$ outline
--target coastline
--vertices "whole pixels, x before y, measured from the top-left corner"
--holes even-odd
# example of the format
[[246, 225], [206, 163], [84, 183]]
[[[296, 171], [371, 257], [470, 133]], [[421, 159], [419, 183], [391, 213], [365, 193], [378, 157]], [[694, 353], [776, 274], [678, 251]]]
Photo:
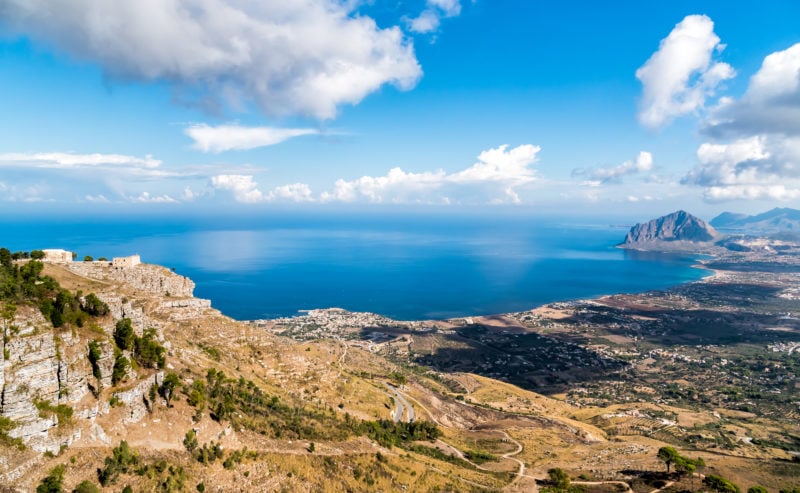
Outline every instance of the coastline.
[[[360, 322], [366, 319], [374, 320], [378, 319], [397, 324], [415, 324], [448, 323], [460, 320], [506, 317], [521, 313], [532, 312], [547, 309], [552, 305], [591, 302], [614, 296], [639, 295], [673, 290], [690, 284], [707, 282], [723, 277], [725, 271], [710, 268], [704, 264], [702, 260], [698, 260], [690, 268], [708, 272], [709, 274], [696, 279], [682, 281], [664, 288], [653, 288], [640, 291], [633, 291], [605, 293], [584, 297], [561, 299], [543, 303], [518, 311], [478, 314], [440, 318], [397, 319], [376, 312], [366, 311], [353, 311], [339, 307], [321, 307], [297, 310], [297, 314], [292, 316], [267, 318], [236, 320], [253, 325], [272, 325], [289, 321], [312, 317], [321, 313], [327, 312], [353, 316], [355, 322]], [[707, 256], [717, 259], [719, 255], [706, 252], [699, 253], [681, 252], [693, 256]], [[650, 250], [639, 250], [654, 253], [678, 253], [676, 252], [654, 252]], [[622, 248], [618, 244], [615, 248]]]

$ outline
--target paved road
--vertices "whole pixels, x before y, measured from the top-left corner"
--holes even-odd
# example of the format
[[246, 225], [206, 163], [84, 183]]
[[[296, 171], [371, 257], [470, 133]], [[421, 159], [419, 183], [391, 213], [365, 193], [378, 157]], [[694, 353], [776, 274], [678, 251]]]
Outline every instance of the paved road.
[[388, 383], [384, 383], [389, 390], [395, 395], [393, 395], [395, 402], [395, 410], [392, 415], [393, 420], [396, 422], [402, 421], [407, 409], [408, 416], [406, 422], [413, 422], [415, 419], [415, 414], [414, 409], [411, 405], [399, 391], [396, 387]]

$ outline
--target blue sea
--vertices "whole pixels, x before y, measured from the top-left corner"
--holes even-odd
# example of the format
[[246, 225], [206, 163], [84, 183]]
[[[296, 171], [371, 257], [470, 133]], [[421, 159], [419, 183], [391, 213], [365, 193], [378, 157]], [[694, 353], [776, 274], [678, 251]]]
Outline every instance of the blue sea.
[[151, 217], [74, 216], [0, 219], [0, 244], [14, 251], [59, 247], [77, 252], [81, 260], [85, 255], [109, 257], [139, 253], [144, 262], [164, 265], [196, 281], [195, 296], [212, 299], [212, 305], [228, 315], [241, 320], [297, 315], [300, 310], [331, 307], [379, 313], [397, 319], [429, 319], [491, 314], [525, 310], [549, 302], [659, 289], [702, 278], [706, 271], [694, 268], [695, 258], [671, 254], [646, 254], [614, 248], [624, 237], [630, 225], [602, 219], [551, 219], [517, 214], [495, 217], [489, 214], [333, 214], [278, 212], [238, 217], [217, 216]]

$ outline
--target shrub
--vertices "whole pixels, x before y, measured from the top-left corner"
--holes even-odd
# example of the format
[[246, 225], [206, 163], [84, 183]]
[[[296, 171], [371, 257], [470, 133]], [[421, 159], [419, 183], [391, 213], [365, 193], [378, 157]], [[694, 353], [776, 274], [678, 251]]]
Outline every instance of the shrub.
[[33, 401], [35, 406], [39, 411], [40, 417], [44, 418], [50, 415], [56, 415], [59, 427], [70, 422], [73, 414], [73, 410], [70, 406], [63, 404], [53, 406], [53, 405], [46, 401], [37, 401]]
[[97, 297], [94, 293], [91, 293], [85, 297], [81, 305], [82, 310], [90, 315], [95, 316], [103, 316], [109, 314], [109, 309], [108, 305]]
[[92, 367], [92, 371], [93, 375], [96, 379], [100, 380], [102, 376], [98, 363], [102, 356], [102, 353], [100, 349], [98, 340], [91, 340], [88, 345], [88, 358]]
[[36, 493], [63, 493], [63, 482], [65, 469], [64, 465], [58, 465], [50, 471], [50, 472], [41, 482], [36, 489]]
[[127, 442], [123, 440], [118, 447], [113, 448], [112, 457], [106, 457], [104, 468], [98, 470], [98, 478], [102, 486], [107, 486], [114, 483], [118, 478], [121, 473], [126, 473], [131, 472], [138, 463], [138, 455], [129, 446]]
[[114, 339], [117, 346], [123, 350], [132, 350], [134, 347], [136, 337], [132, 325], [130, 318], [123, 318], [116, 323], [114, 334]]
[[183, 443], [188, 452], [193, 453], [197, 449], [198, 445], [198, 441], [194, 430], [188, 430], [183, 441]]
[[180, 384], [180, 377], [176, 373], [170, 372], [165, 376], [164, 380], [158, 390], [160, 395], [166, 400], [168, 408], [170, 405], [171, 399], [173, 398], [175, 390]]
[[740, 493], [739, 487], [730, 481], [718, 475], [709, 474], [703, 479], [703, 483], [712, 490], [722, 493]]
[[112, 372], [112, 385], [115, 385], [124, 379], [131, 366], [129, 361], [123, 354], [118, 354], [115, 359], [115, 361]]
[[87, 480], [85, 480], [78, 484], [72, 493], [101, 493], [101, 490], [95, 485]]
[[134, 357], [140, 366], [150, 368], [163, 368], [166, 362], [166, 349], [157, 342], [156, 335], [156, 329], [150, 328], [144, 331], [143, 337], [135, 339]]

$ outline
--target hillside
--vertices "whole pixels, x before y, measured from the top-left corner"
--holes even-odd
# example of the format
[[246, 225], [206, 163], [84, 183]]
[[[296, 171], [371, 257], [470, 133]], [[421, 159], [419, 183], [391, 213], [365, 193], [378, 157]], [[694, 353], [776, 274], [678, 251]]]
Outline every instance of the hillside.
[[766, 212], [755, 215], [736, 214], [729, 212], [724, 212], [711, 220], [711, 225], [717, 228], [722, 228], [728, 231], [753, 235], [771, 235], [783, 233], [793, 235], [800, 235], [800, 210], [788, 208], [775, 208]]
[[[338, 310], [317, 310], [304, 317], [248, 323], [234, 321], [192, 296], [192, 282], [159, 266], [141, 265], [120, 271], [103, 263], [45, 264], [14, 296], [5, 298], [0, 445], [0, 491], [33, 491], [43, 482], [60, 483], [66, 492], [86, 481], [105, 491], [120, 491], [129, 484], [133, 491], [533, 491], [551, 467], [563, 467], [576, 482], [584, 481], [591, 491], [609, 491], [625, 481], [638, 493], [650, 493], [665, 476], [656, 452], [666, 444], [704, 458], [713, 470], [752, 484], [756, 479], [770, 486], [786, 485], [796, 471], [788, 462], [783, 473], [745, 466], [752, 460], [787, 460], [785, 450], [711, 441], [698, 443], [693, 435], [716, 436], [717, 407], [689, 409], [655, 396], [659, 383], [624, 383], [641, 374], [625, 372], [630, 357], [604, 347], [601, 339], [581, 339], [593, 326], [614, 331], [635, 323], [640, 335], [655, 313], [630, 311], [631, 320], [591, 314], [600, 304], [579, 308], [547, 307], [535, 312], [464, 320], [404, 322]], [[751, 423], [743, 433], [777, 444], [780, 436], [797, 434], [796, 426], [770, 421], [763, 425]], [[643, 393], [641, 398], [611, 397], [625, 387]], [[35, 263], [19, 259], [7, 269], [13, 274]], [[47, 300], [64, 313], [44, 315]], [[602, 335], [617, 345], [631, 335]], [[42, 286], [37, 298], [24, 294], [31, 286]], [[674, 477], [680, 486], [690, 488], [688, 478]]]
[[642, 223], [634, 225], [627, 234], [625, 239], [619, 246], [623, 248], [640, 249], [673, 249], [694, 248], [700, 245], [710, 245], [722, 236], [711, 226], [700, 219], [684, 211], [676, 211], [676, 212]]

